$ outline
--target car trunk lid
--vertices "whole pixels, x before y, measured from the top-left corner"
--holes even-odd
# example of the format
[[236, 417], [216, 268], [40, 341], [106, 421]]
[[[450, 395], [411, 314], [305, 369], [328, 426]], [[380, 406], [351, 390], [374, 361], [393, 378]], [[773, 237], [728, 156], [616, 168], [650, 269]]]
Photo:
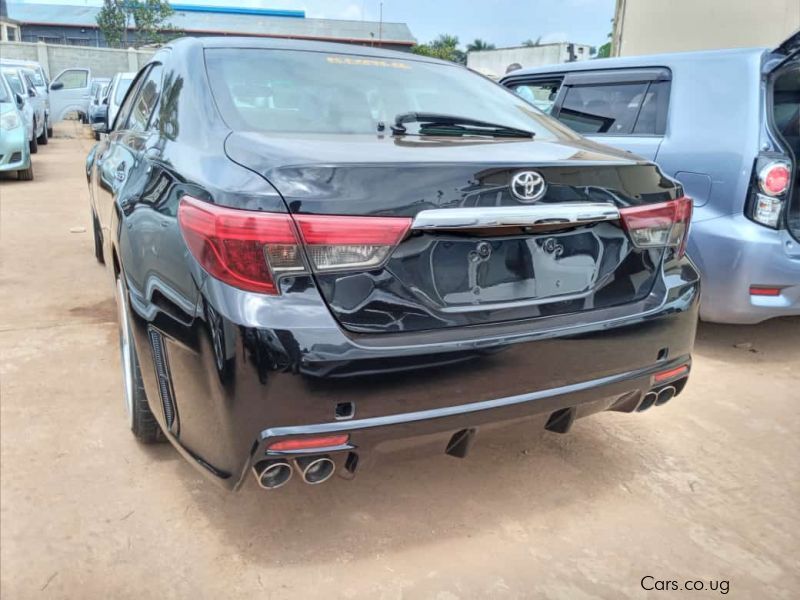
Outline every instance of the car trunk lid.
[[[545, 142], [475, 138], [442, 138], [329, 135], [316, 138], [237, 133], [229, 136], [225, 147], [231, 159], [263, 175], [280, 192], [297, 223], [320, 290], [334, 316], [346, 329], [356, 332], [391, 332], [428, 330], [581, 312], [635, 302], [650, 293], [664, 254], [664, 246], [636, 246], [619, 213], [676, 200], [681, 190], [653, 165], [584, 140]], [[331, 252], [368, 252], [391, 241], [379, 262], [343, 262], [338, 269]], [[348, 221], [348, 217], [392, 219], [403, 223], [398, 239], [380, 237], [364, 220]], [[637, 225], [663, 217], [642, 215]], [[359, 234], [367, 236], [359, 246]]]

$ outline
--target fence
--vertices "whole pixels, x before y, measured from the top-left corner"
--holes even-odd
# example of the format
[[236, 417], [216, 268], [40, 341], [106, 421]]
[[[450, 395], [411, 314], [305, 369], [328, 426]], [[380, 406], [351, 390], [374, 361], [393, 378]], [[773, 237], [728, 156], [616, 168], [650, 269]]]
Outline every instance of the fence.
[[96, 77], [110, 77], [119, 72], [136, 72], [149, 60], [155, 51], [149, 50], [99, 48], [26, 42], [0, 42], [0, 58], [37, 61], [42, 65], [49, 78], [54, 78], [63, 68], [84, 67], [91, 69], [92, 75]]

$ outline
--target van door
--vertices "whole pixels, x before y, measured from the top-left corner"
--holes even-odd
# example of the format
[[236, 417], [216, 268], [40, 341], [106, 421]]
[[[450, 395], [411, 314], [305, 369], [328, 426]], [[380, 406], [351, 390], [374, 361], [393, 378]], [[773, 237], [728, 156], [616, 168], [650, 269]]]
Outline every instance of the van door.
[[51, 113], [52, 118], [51, 123], [55, 123], [64, 119], [69, 112], [77, 112], [86, 115], [90, 98], [91, 80], [91, 73], [89, 69], [79, 68], [72, 68], [61, 71], [50, 85], [50, 92], [49, 96]]

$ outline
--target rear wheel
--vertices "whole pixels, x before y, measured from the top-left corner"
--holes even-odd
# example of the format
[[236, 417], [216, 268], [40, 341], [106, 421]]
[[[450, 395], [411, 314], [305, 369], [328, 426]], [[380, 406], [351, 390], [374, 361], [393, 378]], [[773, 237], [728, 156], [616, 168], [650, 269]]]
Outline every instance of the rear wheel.
[[53, 127], [52, 126], [49, 122], [49, 120], [48, 120], [46, 125], [48, 138], [52, 138], [54, 135]]
[[132, 337], [128, 296], [121, 273], [116, 280], [116, 299], [118, 310], [120, 354], [123, 375], [124, 399], [130, 428], [134, 435], [139, 441], [149, 444], [163, 441], [164, 437], [159, 425], [149, 407], [141, 375], [140, 367]]
[[17, 176], [18, 180], [26, 181], [30, 181], [34, 179], [33, 167], [31, 162], [27, 169], [22, 169], [17, 171]]

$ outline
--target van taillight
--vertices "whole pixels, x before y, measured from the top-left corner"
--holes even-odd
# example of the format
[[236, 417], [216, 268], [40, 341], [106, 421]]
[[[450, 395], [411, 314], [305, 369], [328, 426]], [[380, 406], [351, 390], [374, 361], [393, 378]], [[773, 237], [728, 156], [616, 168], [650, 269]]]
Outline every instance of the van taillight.
[[379, 266], [406, 234], [411, 224], [411, 218], [296, 215], [243, 210], [219, 206], [185, 195], [178, 206], [178, 221], [184, 238], [193, 256], [210, 275], [237, 288], [268, 294], [279, 294], [275, 279], [282, 274], [306, 271], [300, 240], [302, 239], [313, 270], [320, 271], [371, 268]]
[[623, 226], [628, 233], [634, 245], [638, 248], [676, 247], [678, 257], [684, 256], [693, 206], [691, 198], [685, 196], [675, 200], [654, 204], [624, 208], [620, 210], [620, 215]]
[[791, 180], [791, 163], [784, 159], [771, 156], [761, 156], [757, 159], [754, 171], [754, 181], [751, 188], [746, 210], [746, 215], [755, 222], [776, 229], [780, 226], [782, 214], [784, 209], [786, 192], [790, 188]]

